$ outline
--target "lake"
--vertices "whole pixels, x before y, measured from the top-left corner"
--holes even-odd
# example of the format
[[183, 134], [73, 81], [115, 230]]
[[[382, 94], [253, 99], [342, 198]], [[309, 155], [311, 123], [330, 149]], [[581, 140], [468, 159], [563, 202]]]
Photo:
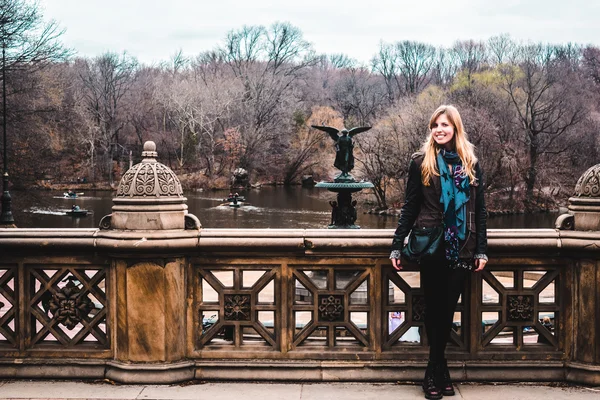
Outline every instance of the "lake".
[[[188, 211], [198, 217], [205, 228], [296, 228], [302, 229], [315, 228], [326, 228], [330, 222], [331, 208], [327, 201], [335, 199], [335, 194], [322, 189], [295, 187], [269, 187], [239, 192], [248, 200], [239, 208], [231, 208], [221, 200], [229, 195], [227, 191], [186, 192]], [[113, 192], [103, 191], [86, 191], [75, 199], [63, 198], [63, 192], [45, 191], [11, 191], [13, 213], [16, 225], [21, 228], [93, 228], [98, 227], [101, 217], [111, 213]], [[558, 213], [537, 213], [495, 216], [489, 219], [488, 228], [553, 228]], [[359, 208], [357, 224], [363, 228], [374, 229], [395, 229], [398, 217], [363, 214], [364, 209]], [[73, 217], [65, 214], [74, 204], [91, 211], [86, 217]]]

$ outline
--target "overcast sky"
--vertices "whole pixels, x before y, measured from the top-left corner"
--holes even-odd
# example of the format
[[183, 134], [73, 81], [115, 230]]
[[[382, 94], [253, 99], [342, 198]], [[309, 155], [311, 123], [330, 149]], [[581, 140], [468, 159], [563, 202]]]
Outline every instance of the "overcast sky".
[[403, 40], [414, 40], [436, 45], [450, 46], [454, 41], [467, 39], [486, 40], [492, 36], [507, 32], [515, 40], [557, 43], [571, 42], [600, 45], [600, 0], [361, 0], [276, 0], [39, 0], [45, 19], [55, 19], [66, 32], [61, 41], [82, 56], [95, 56], [108, 51], [121, 53], [125, 51], [147, 64], [167, 60], [180, 49], [188, 56], [212, 49], [222, 43], [228, 31], [247, 25], [270, 25], [275, 22], [288, 22], [299, 28], [318, 53], [343, 53], [362, 62], [368, 62], [377, 51], [381, 41], [390, 43]]

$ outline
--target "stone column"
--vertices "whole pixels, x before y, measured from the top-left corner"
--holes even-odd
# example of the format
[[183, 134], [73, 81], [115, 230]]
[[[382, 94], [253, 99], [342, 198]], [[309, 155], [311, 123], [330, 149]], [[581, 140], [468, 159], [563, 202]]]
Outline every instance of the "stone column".
[[111, 255], [115, 279], [113, 300], [116, 329], [113, 334], [115, 358], [107, 370], [107, 377], [122, 382], [170, 383], [194, 379], [193, 363], [185, 361], [186, 351], [186, 273], [187, 259], [177, 255], [177, 248], [182, 244], [197, 243], [200, 224], [196, 217], [188, 213], [180, 182], [172, 170], [157, 161], [156, 145], [152, 142], [145, 142], [142, 162], [133, 166], [123, 175], [115, 197], [112, 213], [102, 219], [97, 244]]
[[557, 221], [557, 229], [573, 230], [573, 232], [561, 231], [561, 240], [566, 249], [570, 248], [569, 242], [577, 242], [576, 250], [569, 254], [573, 262], [573, 284], [572, 289], [573, 303], [573, 328], [574, 332], [571, 362], [567, 366], [567, 380], [589, 384], [600, 385], [600, 250], [597, 239], [600, 232], [600, 163], [589, 169], [581, 176], [576, 185], [574, 196], [569, 199], [569, 214], [561, 215]]

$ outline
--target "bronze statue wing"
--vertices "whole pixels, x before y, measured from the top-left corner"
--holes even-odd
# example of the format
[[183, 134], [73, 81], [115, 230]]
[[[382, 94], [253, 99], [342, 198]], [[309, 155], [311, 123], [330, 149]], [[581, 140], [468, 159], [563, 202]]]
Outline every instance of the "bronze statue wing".
[[337, 141], [339, 137], [338, 132], [339, 134], [339, 130], [335, 128], [327, 126], [321, 126], [311, 125], [311, 127], [328, 133], [333, 140], [337, 142]]
[[366, 127], [355, 127], [349, 130], [348, 135], [351, 137], [359, 133], [370, 130], [373, 127], [369, 127], [365, 126]]

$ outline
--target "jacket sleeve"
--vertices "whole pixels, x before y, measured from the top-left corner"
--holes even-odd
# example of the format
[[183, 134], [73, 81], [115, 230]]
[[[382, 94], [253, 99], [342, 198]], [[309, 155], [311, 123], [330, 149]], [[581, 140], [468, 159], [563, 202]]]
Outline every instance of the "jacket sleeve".
[[487, 211], [485, 203], [485, 188], [483, 171], [478, 163], [476, 166], [476, 177], [478, 181], [478, 185], [476, 193], [475, 216], [475, 220], [477, 232], [477, 240], [475, 254], [487, 254]]
[[423, 194], [420, 168], [414, 160], [410, 161], [405, 197], [405, 202], [401, 210], [401, 214], [398, 222], [398, 226], [394, 234], [391, 250], [401, 250], [404, 244], [404, 240], [412, 228], [420, 211], [420, 208], [423, 201]]

